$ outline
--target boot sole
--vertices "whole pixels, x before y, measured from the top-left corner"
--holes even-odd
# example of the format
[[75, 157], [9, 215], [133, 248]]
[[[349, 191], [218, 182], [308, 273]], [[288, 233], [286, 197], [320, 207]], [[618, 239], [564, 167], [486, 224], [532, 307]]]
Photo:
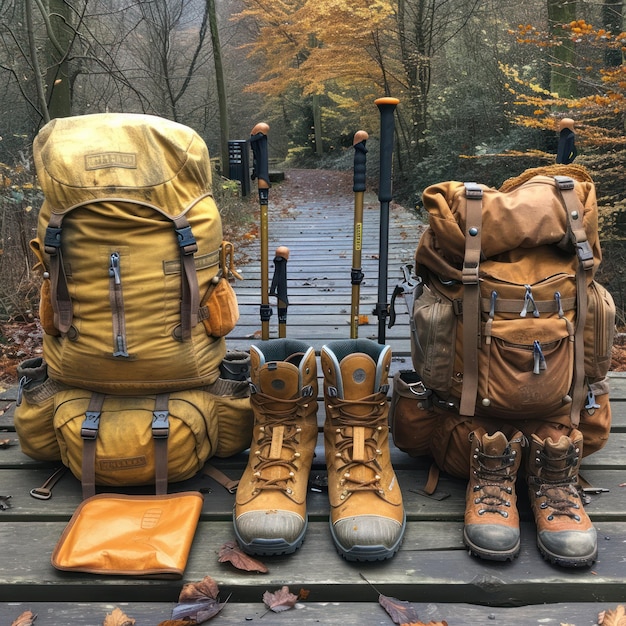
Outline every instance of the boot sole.
[[591, 567], [597, 559], [597, 555], [598, 551], [596, 546], [595, 550], [590, 556], [576, 557], [565, 557], [552, 553], [544, 547], [542, 543], [538, 540], [537, 545], [541, 554], [544, 559], [552, 564], [562, 566], [560, 567], [575, 568]]
[[346, 561], [353, 562], [370, 562], [383, 561], [392, 558], [398, 551], [403, 541], [406, 528], [406, 519], [402, 526], [401, 532], [398, 539], [394, 545], [389, 548], [383, 545], [355, 545], [348, 549], [343, 547], [338, 540], [334, 532], [332, 522], [330, 522], [330, 530], [333, 541], [337, 551]]
[[511, 550], [502, 551], [490, 550], [477, 546], [470, 541], [464, 531], [464, 542], [471, 554], [482, 559], [503, 562], [508, 561], [512, 561], [519, 555], [521, 544], [521, 539]]

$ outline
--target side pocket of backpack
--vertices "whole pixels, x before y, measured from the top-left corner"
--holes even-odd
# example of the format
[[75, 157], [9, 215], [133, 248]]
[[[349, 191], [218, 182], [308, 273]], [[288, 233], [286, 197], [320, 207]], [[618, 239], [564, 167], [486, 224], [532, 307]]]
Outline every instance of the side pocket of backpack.
[[46, 362], [41, 358], [33, 358], [20, 363], [17, 370], [20, 387], [19, 395], [14, 416], [14, 423], [21, 449], [27, 456], [40, 461], [57, 461], [61, 459], [61, 453], [53, 426], [54, 404], [55, 393], [66, 388], [63, 384], [59, 383], [48, 377]]
[[611, 360], [611, 351], [614, 339], [616, 312], [614, 301], [610, 293], [599, 283], [592, 281], [589, 286], [588, 293], [588, 308], [584, 331], [585, 359], [585, 375], [591, 379], [601, 379], [607, 375]]
[[392, 437], [396, 447], [413, 457], [430, 454], [430, 441], [432, 433], [441, 417], [432, 407], [430, 397], [432, 392], [424, 387], [419, 374], [412, 370], [401, 370], [395, 373], [393, 380], [393, 387], [390, 408], [390, 421]]
[[416, 330], [411, 339], [411, 351], [414, 368], [421, 376], [424, 384], [427, 388], [447, 393], [451, 384], [455, 359], [457, 318], [455, 314], [452, 301], [432, 289], [428, 285], [424, 285], [422, 293], [415, 301], [413, 309], [413, 319]]

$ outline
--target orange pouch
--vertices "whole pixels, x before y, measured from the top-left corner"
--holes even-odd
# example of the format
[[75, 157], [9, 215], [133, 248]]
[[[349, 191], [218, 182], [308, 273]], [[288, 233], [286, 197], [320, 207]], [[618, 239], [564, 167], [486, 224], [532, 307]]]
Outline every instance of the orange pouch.
[[99, 494], [83, 501], [76, 510], [57, 543], [51, 558], [52, 565], [59, 570], [84, 572], [102, 575], [115, 575], [170, 579], [182, 578], [202, 508], [203, 496], [198, 492], [182, 492], [168, 495], [139, 495]]
[[237, 298], [233, 288], [230, 283], [226, 278], [222, 277], [216, 284], [211, 284], [206, 293], [201, 303], [200, 310], [200, 318], [205, 327], [207, 334], [214, 337], [224, 337], [234, 329], [239, 318], [239, 312]]

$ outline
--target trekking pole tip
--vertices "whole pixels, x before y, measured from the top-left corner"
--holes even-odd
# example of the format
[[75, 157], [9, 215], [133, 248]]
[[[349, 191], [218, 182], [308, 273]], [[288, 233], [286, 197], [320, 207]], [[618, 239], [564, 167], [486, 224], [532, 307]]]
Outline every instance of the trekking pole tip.
[[363, 130], [360, 130], [355, 133], [353, 141], [353, 145], [355, 145], [362, 142], [368, 140], [369, 136], [367, 132]]
[[276, 249], [275, 255], [278, 257], [285, 258], [283, 259], [288, 260], [290, 252], [288, 247], [286, 246], [278, 246]]
[[258, 122], [253, 128], [251, 132], [252, 137], [253, 136], [262, 133], [263, 135], [267, 135], [270, 129], [269, 125], [268, 124], [263, 122]]

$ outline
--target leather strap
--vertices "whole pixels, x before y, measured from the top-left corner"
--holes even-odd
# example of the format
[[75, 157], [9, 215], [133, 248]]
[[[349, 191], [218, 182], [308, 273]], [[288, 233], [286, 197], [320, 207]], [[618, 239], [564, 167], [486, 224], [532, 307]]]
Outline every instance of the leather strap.
[[62, 232], [61, 225], [63, 218], [63, 214], [52, 213], [46, 231], [44, 242], [44, 249], [50, 259], [50, 295], [54, 316], [54, 326], [62, 333], [67, 333], [71, 326], [73, 318], [72, 304], [67, 283], [67, 278], [64, 265], [61, 245], [62, 241]]
[[466, 213], [465, 251], [462, 273], [462, 281], [464, 286], [463, 297], [463, 383], [459, 411], [462, 416], [474, 416], [478, 384], [478, 350], [481, 342], [480, 321], [480, 301], [479, 268], [481, 256], [482, 202], [483, 192], [481, 187], [475, 183], [465, 183]]
[[226, 489], [231, 493], [235, 493], [240, 480], [232, 480], [217, 468], [207, 462], [203, 469], [203, 473], [213, 479]]
[[169, 393], [156, 394], [155, 403], [155, 409], [153, 413], [152, 431], [154, 443], [155, 473], [155, 491], [156, 495], [163, 495], [167, 493], [168, 481], [168, 452], [169, 430]]
[[570, 418], [572, 427], [577, 428], [580, 421], [580, 414], [582, 410], [586, 395], [584, 364], [584, 330], [587, 314], [587, 283], [594, 266], [593, 252], [589, 244], [584, 226], [584, 209], [575, 191], [575, 184], [572, 178], [561, 176], [554, 176], [561, 194], [567, 216], [568, 232], [571, 243], [574, 247], [579, 260], [576, 276], [577, 300], [577, 314], [574, 338], [574, 366]]
[[198, 322], [198, 312], [200, 303], [199, 288], [195, 265], [194, 255], [198, 248], [189, 223], [184, 214], [174, 218], [174, 223], [180, 251], [181, 271], [181, 341], [187, 341], [191, 339], [191, 332]]
[[81, 430], [81, 436], [83, 439], [83, 449], [81, 473], [81, 479], [83, 499], [86, 499], [95, 495], [95, 471], [96, 449], [97, 440], [100, 418], [105, 397], [105, 394], [93, 392], [91, 397], [89, 403]]

